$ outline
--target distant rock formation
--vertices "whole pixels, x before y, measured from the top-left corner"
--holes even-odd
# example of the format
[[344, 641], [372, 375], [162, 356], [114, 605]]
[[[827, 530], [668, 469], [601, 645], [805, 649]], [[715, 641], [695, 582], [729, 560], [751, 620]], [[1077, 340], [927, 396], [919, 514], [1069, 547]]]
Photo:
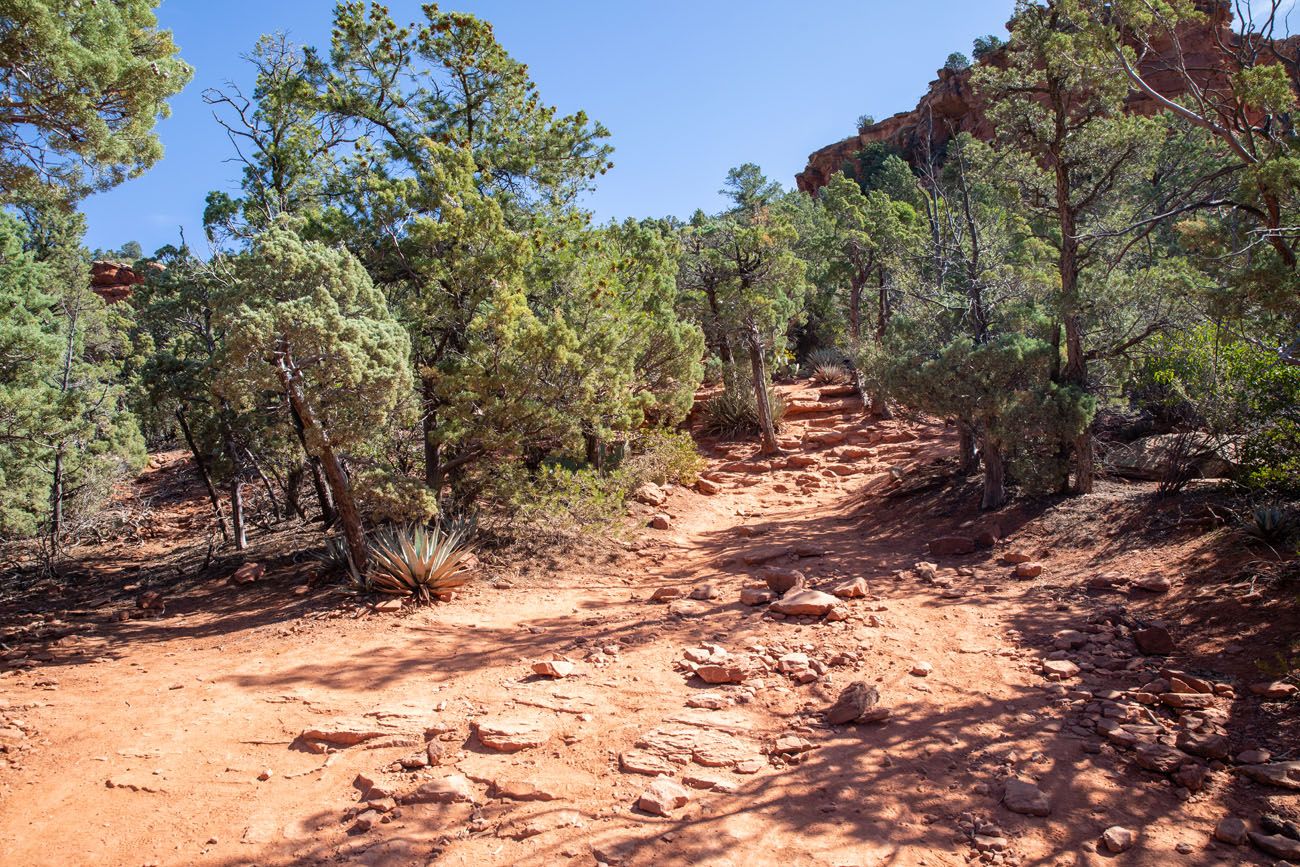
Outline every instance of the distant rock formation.
[[[145, 274], [137, 272], [130, 264], [124, 263], [98, 260], [91, 263], [91, 288], [109, 304], [125, 300], [131, 297], [135, 286], [143, 284], [146, 280]], [[152, 263], [150, 267], [161, 271], [162, 266]]]
[[[982, 140], [991, 140], [995, 131], [986, 116], [981, 99], [971, 86], [971, 70], [953, 71], [944, 68], [915, 108], [861, 129], [858, 134], [822, 148], [810, 155], [806, 169], [795, 177], [799, 190], [812, 194], [825, 185], [836, 174], [852, 166], [856, 154], [872, 142], [883, 142], [915, 165], [924, 161], [929, 152], [940, 150], [954, 136], [965, 131]], [[1179, 37], [1188, 68], [1206, 83], [1225, 74], [1219, 40], [1231, 45], [1235, 38], [1231, 28], [1233, 0], [1201, 0], [1208, 17], [1205, 24]], [[1174, 54], [1172, 46], [1155, 46], [1153, 55], [1142, 60], [1141, 72], [1164, 95], [1180, 95], [1182, 80], [1170, 64]], [[1129, 95], [1128, 110], [1139, 113], [1155, 113], [1154, 102], [1136, 90]], [[998, 64], [1004, 60], [1004, 49], [988, 53], [980, 62]]]

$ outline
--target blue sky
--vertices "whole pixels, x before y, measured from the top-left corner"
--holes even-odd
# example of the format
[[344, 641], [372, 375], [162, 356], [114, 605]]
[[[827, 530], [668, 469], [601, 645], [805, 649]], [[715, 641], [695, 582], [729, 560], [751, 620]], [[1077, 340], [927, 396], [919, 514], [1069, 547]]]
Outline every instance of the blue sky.
[[[860, 114], [881, 118], [912, 107], [951, 51], [969, 53], [973, 38], [990, 33], [1003, 34], [1014, 0], [813, 0], [801, 3], [784, 0], [464, 0], [441, 5], [473, 13], [493, 22], [499, 41], [517, 58], [528, 64], [544, 99], [566, 112], [582, 109], [611, 129], [615, 165], [586, 203], [599, 219], [690, 214], [695, 208], [716, 209], [721, 205], [717, 192], [728, 168], [746, 161], [760, 164], [769, 176], [789, 186], [812, 150], [852, 134]], [[327, 45], [332, 0], [163, 0], [158, 14], [195, 70], [194, 82], [172, 102], [172, 115], [158, 126], [167, 154], [147, 175], [87, 200], [88, 247], [108, 249], [138, 239], [147, 253], [178, 238], [181, 225], [192, 244], [200, 244], [203, 200], [209, 189], [233, 189], [239, 178], [231, 147], [200, 97], [203, 90], [230, 81], [249, 84], [248, 65], [240, 58], [262, 33], [283, 30], [298, 42]], [[389, 0], [394, 17], [407, 22], [419, 16], [418, 0]]]

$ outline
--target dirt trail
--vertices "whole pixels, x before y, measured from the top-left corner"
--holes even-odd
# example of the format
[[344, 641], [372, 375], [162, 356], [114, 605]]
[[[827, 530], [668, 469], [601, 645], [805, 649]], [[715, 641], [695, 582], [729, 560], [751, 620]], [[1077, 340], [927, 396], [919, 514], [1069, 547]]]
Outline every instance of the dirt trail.
[[[538, 579], [483, 580], [456, 601], [404, 615], [318, 616], [274, 576], [252, 589], [214, 583], [188, 595], [179, 615], [112, 623], [62, 639], [47, 663], [0, 677], [0, 711], [22, 723], [28, 747], [0, 769], [0, 862], [7, 864], [419, 864], [828, 865], [1091, 864], [1110, 860], [1097, 852], [1100, 832], [1119, 823], [1138, 830], [1137, 845], [1119, 858], [1130, 864], [1272, 863], [1248, 849], [1214, 846], [1209, 832], [1243, 797], [1229, 773], [1214, 773], [1200, 793], [1177, 792], [1167, 776], [1133, 768], [1129, 755], [1080, 722], [1106, 688], [1133, 688], [1161, 666], [1088, 619], [1105, 604], [1058, 590], [1090, 573], [1062, 558], [1051, 581], [1013, 582], [989, 551], [938, 559], [925, 550], [937, 527], [973, 534], [988, 527], [960, 504], [929, 501], [922, 511], [886, 492], [924, 477], [927, 464], [953, 452], [953, 437], [941, 427], [863, 422], [850, 410], [799, 414], [783, 436], [804, 467], [770, 467], [738, 447], [711, 460], [715, 496], [677, 487], [660, 507], [638, 509], [637, 523], [662, 510], [672, 525], [604, 546], [601, 560], [570, 562]], [[798, 569], [818, 590], [865, 578], [868, 596], [838, 603], [848, 619], [784, 618], [738, 600], [763, 568]], [[1103, 636], [1080, 678], [1055, 685], [1040, 671], [1054, 634], [1065, 627]], [[879, 725], [829, 726], [821, 714], [854, 680], [874, 685], [891, 716]], [[665, 819], [635, 808], [651, 778], [630, 768], [659, 760], [691, 796]], [[723, 657], [748, 667], [743, 684], [709, 686], [683, 669], [688, 649]], [[400, 798], [429, 783], [421, 797], [359, 829], [360, 774]], [[1047, 817], [1016, 814], [999, 804], [1006, 776], [1035, 782], [1051, 804]], [[298, 736], [309, 730], [378, 734], [363, 743], [322, 753]], [[573, 674], [557, 681], [532, 674], [530, 664], [555, 654], [575, 662]], [[483, 746], [482, 726], [508, 740], [546, 739], [541, 745], [509, 753]], [[441, 747], [440, 765], [406, 770], [395, 763], [425, 753], [426, 736]], [[708, 598], [650, 602], [663, 586]], [[912, 569], [927, 558], [941, 563], [937, 575]]]

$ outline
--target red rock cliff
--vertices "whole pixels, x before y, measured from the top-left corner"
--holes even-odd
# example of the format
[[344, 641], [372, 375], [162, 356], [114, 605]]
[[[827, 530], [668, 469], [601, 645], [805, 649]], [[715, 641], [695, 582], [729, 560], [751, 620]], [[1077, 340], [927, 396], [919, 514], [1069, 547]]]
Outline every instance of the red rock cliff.
[[[915, 107], [860, 130], [858, 134], [822, 148], [811, 154], [806, 169], [795, 177], [800, 191], [812, 193], [828, 183], [831, 177], [845, 168], [862, 148], [873, 142], [882, 142], [897, 150], [913, 164], [924, 160], [929, 151], [941, 148], [954, 135], [966, 132], [986, 141], [992, 138], [994, 131], [984, 112], [980, 97], [971, 86], [971, 70], [954, 72], [944, 68]], [[1183, 53], [1189, 67], [1206, 80], [1223, 75], [1223, 56], [1217, 41], [1233, 42], [1231, 0], [1203, 0], [1209, 17], [1205, 24], [1181, 37]], [[1171, 47], [1157, 45], [1153, 54], [1141, 62], [1142, 75], [1164, 95], [1178, 95], [1182, 78], [1168, 68], [1174, 52]], [[1145, 95], [1135, 92], [1129, 96], [1129, 109], [1136, 112], [1153, 112], [1155, 106]], [[1001, 55], [995, 52], [984, 61], [997, 63]]]

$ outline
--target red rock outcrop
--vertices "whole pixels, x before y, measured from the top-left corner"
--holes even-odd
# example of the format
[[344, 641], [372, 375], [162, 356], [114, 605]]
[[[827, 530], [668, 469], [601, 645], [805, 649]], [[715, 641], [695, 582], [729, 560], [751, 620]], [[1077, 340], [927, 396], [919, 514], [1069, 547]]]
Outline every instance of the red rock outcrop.
[[[799, 190], [813, 194], [834, 176], [852, 165], [855, 155], [871, 142], [882, 142], [899, 152], [914, 165], [924, 161], [929, 153], [939, 150], [954, 136], [965, 131], [987, 142], [995, 132], [985, 114], [982, 100], [971, 85], [971, 70], [957, 71], [943, 69], [914, 109], [900, 113], [860, 130], [858, 134], [812, 152], [806, 169], [795, 177]], [[1233, 43], [1231, 0], [1201, 0], [1208, 15], [1205, 23], [1180, 36], [1181, 48], [1188, 67], [1200, 80], [1202, 85], [1225, 75], [1225, 60], [1220, 45]], [[1171, 97], [1181, 94], [1182, 79], [1173, 66], [1174, 50], [1170, 45], [1157, 45], [1140, 63], [1142, 75], [1160, 92]], [[1148, 97], [1134, 90], [1128, 98], [1129, 111], [1154, 114], [1156, 106]], [[1004, 55], [999, 51], [986, 56], [981, 62], [998, 64]]]
[[91, 271], [91, 288], [108, 303], [112, 304], [130, 298], [134, 287], [145, 282], [145, 275], [137, 273], [130, 264], [100, 260], [92, 262]]

